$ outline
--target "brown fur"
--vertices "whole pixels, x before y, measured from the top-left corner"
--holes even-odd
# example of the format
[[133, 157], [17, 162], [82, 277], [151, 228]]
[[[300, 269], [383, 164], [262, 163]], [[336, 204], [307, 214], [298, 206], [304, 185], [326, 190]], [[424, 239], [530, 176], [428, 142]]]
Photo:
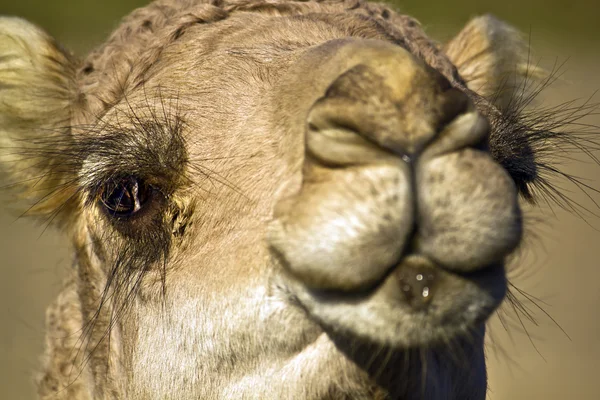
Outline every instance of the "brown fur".
[[[5, 166], [21, 195], [35, 204], [30, 211], [59, 224], [71, 234], [77, 262], [58, 300], [48, 309], [46, 353], [38, 382], [41, 399], [195, 399], [199, 398], [298, 399], [346, 398], [443, 399], [484, 399], [486, 390], [482, 324], [505, 294], [504, 259], [519, 243], [522, 228], [516, 190], [524, 194], [536, 177], [536, 160], [524, 126], [504, 118], [526, 71], [523, 45], [514, 29], [491, 17], [476, 18], [451, 42], [442, 47], [426, 36], [418, 22], [383, 5], [359, 1], [229, 1], [159, 0], [128, 15], [107, 42], [78, 63], [40, 30], [20, 19], [0, 18], [0, 144], [14, 151], [0, 153], [0, 165]], [[131, 176], [154, 188], [139, 215], [123, 219], [106, 212], [106, 188]], [[412, 291], [421, 290], [421, 279], [431, 279], [431, 305], [401, 292], [395, 279]]]

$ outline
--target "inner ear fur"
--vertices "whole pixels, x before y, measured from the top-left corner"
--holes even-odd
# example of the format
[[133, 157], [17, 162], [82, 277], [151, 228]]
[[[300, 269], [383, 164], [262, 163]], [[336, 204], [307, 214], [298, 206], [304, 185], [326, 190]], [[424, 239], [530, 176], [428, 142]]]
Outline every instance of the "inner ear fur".
[[73, 194], [68, 187], [74, 178], [71, 128], [70, 130], [72, 108], [76, 97], [75, 70], [76, 62], [49, 35], [34, 25], [22, 19], [13, 17], [0, 17], [0, 169], [3, 173], [3, 187], [12, 189], [19, 197], [21, 203], [23, 199], [28, 200], [25, 210], [29, 213], [46, 215], [64, 207]]
[[484, 15], [473, 19], [451, 40], [442, 49], [457, 68], [459, 73], [467, 84], [468, 88], [490, 101], [501, 110], [508, 109], [516, 94], [527, 90], [531, 86], [527, 83], [544, 77], [543, 71], [539, 68], [530, 64], [529, 48], [518, 31], [511, 26], [490, 15]]

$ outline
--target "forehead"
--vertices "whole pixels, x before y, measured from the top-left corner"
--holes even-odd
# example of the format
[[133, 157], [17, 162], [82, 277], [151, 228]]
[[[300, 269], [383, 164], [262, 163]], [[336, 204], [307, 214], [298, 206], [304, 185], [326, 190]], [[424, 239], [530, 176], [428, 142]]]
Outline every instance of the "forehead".
[[[149, 20], [135, 21], [130, 24], [124, 23], [107, 43], [89, 56], [79, 73], [79, 79], [83, 94], [87, 97], [90, 114], [95, 115], [103, 114], [126, 97], [133, 97], [145, 90], [155, 87], [174, 89], [178, 92], [196, 89], [205, 92], [216, 88], [222, 96], [236, 90], [238, 81], [244, 87], [246, 94], [272, 82], [285, 68], [301, 50], [332, 39], [352, 36], [397, 41], [389, 30], [391, 26], [385, 27], [373, 17], [367, 17], [359, 10], [347, 11], [340, 7], [314, 5], [318, 12], [305, 15], [306, 10], [288, 10], [288, 15], [277, 13], [231, 11], [225, 16], [203, 16], [204, 8], [176, 17], [149, 32], [143, 30]], [[214, 7], [210, 5], [208, 14], [214, 14]]]
[[383, 28], [369, 19], [360, 18], [356, 15], [330, 15], [326, 14], [316, 15], [269, 16], [260, 14], [241, 13], [233, 15], [225, 20], [207, 24], [200, 24], [187, 28], [179, 38], [163, 48], [156, 62], [139, 65], [136, 71], [134, 90], [138, 90], [143, 86], [177, 87], [179, 90], [207, 94], [217, 92], [221, 98], [227, 98], [228, 93], [238, 100], [240, 95], [245, 97], [274, 85], [278, 77], [285, 72], [288, 66], [310, 48], [330, 40], [352, 36], [365, 38], [391, 40]]

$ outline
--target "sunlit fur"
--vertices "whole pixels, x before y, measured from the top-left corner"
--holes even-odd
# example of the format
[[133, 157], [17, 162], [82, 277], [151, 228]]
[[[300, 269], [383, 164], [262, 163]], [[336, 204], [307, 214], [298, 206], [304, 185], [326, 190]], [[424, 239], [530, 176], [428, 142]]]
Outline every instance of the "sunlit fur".
[[[304, 127], [307, 107], [322, 96], [311, 87], [311, 69], [288, 73], [299, 60], [318, 68], [318, 56], [301, 59], [307, 48], [346, 38], [374, 39], [398, 45], [411, 53], [408, 64], [420, 71], [430, 69], [464, 93], [491, 125], [489, 142], [476, 144], [478, 151], [490, 153], [525, 199], [532, 201], [554, 200], [569, 207], [568, 199], [548, 182], [551, 175], [562, 176], [586, 190], [584, 183], [559, 171], [551, 160], [572, 150], [588, 152], [598, 145], [584, 133], [573, 132], [575, 122], [594, 106], [567, 104], [558, 109], [526, 110], [527, 105], [549, 81], [529, 61], [527, 48], [514, 28], [488, 15], [474, 19], [444, 47], [426, 37], [418, 22], [383, 5], [356, 0], [305, 2], [159, 0], [125, 18], [106, 43], [79, 62], [34, 25], [16, 18], [0, 18], [0, 164], [23, 207], [23, 213], [64, 229], [71, 237], [76, 258], [62, 292], [47, 312], [46, 350], [37, 380], [40, 399], [334, 399], [485, 399], [486, 383], [482, 323], [443, 325], [415, 338], [419, 324], [407, 313], [395, 339], [381, 340], [376, 324], [345, 327], [330, 325], [339, 316], [352, 326], [354, 314], [319, 314], [322, 303], [309, 304], [302, 285], [282, 272], [282, 261], [266, 243], [268, 224], [293, 214], [281, 199], [294, 198], [303, 187], [303, 179], [331, 172], [304, 160]], [[128, 219], [110, 217], [99, 200], [106, 185], [129, 175], [143, 180], [154, 188], [142, 211]], [[407, 121], [418, 125], [421, 108], [415, 106], [407, 115]], [[458, 286], [447, 296], [449, 304], [464, 295]], [[363, 140], [359, 151], [370, 148]]]

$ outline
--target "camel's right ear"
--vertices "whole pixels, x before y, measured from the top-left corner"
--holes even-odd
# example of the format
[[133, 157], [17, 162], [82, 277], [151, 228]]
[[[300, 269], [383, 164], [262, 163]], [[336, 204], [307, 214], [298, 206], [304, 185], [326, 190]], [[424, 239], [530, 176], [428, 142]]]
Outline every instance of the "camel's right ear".
[[71, 152], [71, 113], [77, 94], [75, 79], [75, 63], [71, 56], [59, 47], [53, 39], [40, 29], [27, 21], [13, 17], [0, 17], [0, 168], [8, 179], [2, 179], [3, 193], [7, 187], [14, 189], [27, 204], [19, 207], [32, 213], [47, 214], [57, 210], [57, 206], [64, 204], [69, 197], [68, 182], [72, 182], [74, 171], [68, 169], [73, 164], [67, 158]]
[[529, 88], [528, 81], [535, 81], [545, 78], [545, 73], [540, 68], [530, 63], [528, 46], [516, 29], [504, 22], [490, 15], [484, 15], [473, 19], [462, 29], [460, 33], [447, 43], [443, 49], [447, 56], [456, 66], [470, 89], [492, 102], [502, 110], [507, 109], [516, 96], [522, 96]]

